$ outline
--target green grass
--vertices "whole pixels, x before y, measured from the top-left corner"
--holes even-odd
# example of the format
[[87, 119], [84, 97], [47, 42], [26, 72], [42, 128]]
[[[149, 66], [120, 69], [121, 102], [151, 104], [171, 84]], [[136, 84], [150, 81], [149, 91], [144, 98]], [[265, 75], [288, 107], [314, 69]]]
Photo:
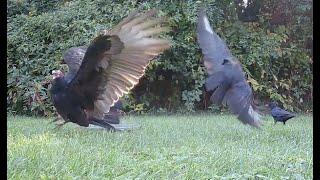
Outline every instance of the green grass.
[[234, 116], [212, 115], [186, 116], [127, 116], [122, 118], [128, 123], [140, 124], [142, 128], [129, 132], [120, 132], [112, 133], [97, 129], [88, 129], [69, 123], [58, 131], [52, 130], [54, 125], [48, 125], [49, 119], [18, 117], [8, 116], [8, 160], [7, 173], [9, 179], [103, 179], [131, 179], [135, 178], [146, 179], [238, 179], [313, 179], [313, 130], [312, 116], [300, 116], [287, 122], [286, 127], [279, 123], [274, 126], [270, 116], [265, 118], [263, 130], [258, 130], [241, 124]]

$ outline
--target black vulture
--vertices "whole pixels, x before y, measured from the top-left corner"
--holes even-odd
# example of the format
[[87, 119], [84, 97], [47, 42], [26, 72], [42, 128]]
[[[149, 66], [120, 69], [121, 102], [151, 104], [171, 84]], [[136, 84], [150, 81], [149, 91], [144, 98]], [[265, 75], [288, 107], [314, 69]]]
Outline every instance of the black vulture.
[[238, 119], [245, 124], [248, 124], [255, 127], [259, 127], [261, 123], [260, 119], [260, 115], [257, 111], [255, 106], [253, 103], [253, 97], [252, 90], [247, 81], [240, 62], [236, 57], [232, 55], [225, 42], [214, 32], [210, 26], [210, 24], [204, 8], [200, 8], [198, 13], [197, 36], [198, 43], [202, 51], [204, 64], [206, 68], [208, 76], [205, 85], [207, 91], [214, 91], [210, 99], [214, 104], [219, 105], [224, 104], [222, 105], [228, 106], [232, 113], [238, 116]]
[[105, 30], [92, 41], [89, 46], [74, 47], [67, 50], [63, 57], [64, 62], [68, 65], [69, 71], [66, 76], [59, 70], [52, 70], [53, 77], [52, 86], [50, 90], [53, 103], [59, 115], [63, 118], [64, 122], [57, 125], [59, 127], [68, 122], [72, 122], [82, 126], [87, 127], [91, 124], [103, 127], [114, 131], [114, 127], [104, 120], [105, 115], [109, 112], [110, 108], [125, 94], [129, 92], [139, 81], [144, 74], [146, 68], [151, 60], [170, 47], [170, 41], [159, 37], [160, 34], [169, 30], [169, 28], [163, 25], [165, 18], [156, 17], [157, 10], [153, 9], [143, 13], [139, 13], [138, 10], [131, 13], [117, 25], [110, 30]]

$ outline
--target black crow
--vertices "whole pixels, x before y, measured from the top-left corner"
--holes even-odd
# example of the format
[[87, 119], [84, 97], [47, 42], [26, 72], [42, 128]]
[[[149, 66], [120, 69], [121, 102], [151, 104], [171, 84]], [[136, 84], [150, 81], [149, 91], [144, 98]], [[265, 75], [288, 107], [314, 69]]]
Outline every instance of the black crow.
[[240, 62], [237, 58], [232, 55], [226, 44], [211, 28], [204, 8], [201, 8], [198, 13], [197, 34], [197, 40], [204, 56], [203, 59], [208, 75], [205, 85], [207, 91], [214, 91], [210, 99], [214, 104], [218, 105], [223, 104], [229, 107], [232, 112], [237, 115], [239, 120], [244, 123], [256, 127], [260, 127], [260, 115], [257, 111], [253, 103], [253, 97], [252, 90], [247, 81]]
[[60, 127], [67, 122], [72, 122], [82, 126], [87, 127], [91, 124], [114, 130], [114, 127], [104, 120], [104, 116], [108, 113], [110, 108], [118, 101], [120, 97], [127, 93], [138, 83], [140, 78], [144, 75], [145, 70], [151, 60], [170, 47], [170, 41], [159, 37], [159, 34], [168, 30], [168, 28], [161, 26], [164, 19], [155, 17], [157, 10], [153, 9], [141, 14], [136, 11], [130, 14], [116, 26], [110, 30], [105, 30], [92, 41], [89, 46], [74, 47], [68, 50], [64, 55], [63, 59], [69, 68], [69, 72], [66, 76], [59, 70], [52, 71], [53, 76], [52, 87], [50, 90], [53, 103], [58, 113], [65, 121], [56, 127]]
[[295, 117], [295, 115], [289, 112], [284, 110], [279, 107], [278, 106], [276, 102], [272, 102], [268, 104], [270, 105], [269, 106], [271, 110], [271, 114], [274, 119], [274, 121], [275, 125], [277, 121], [282, 122], [285, 126], [285, 122], [290, 119], [294, 117]]

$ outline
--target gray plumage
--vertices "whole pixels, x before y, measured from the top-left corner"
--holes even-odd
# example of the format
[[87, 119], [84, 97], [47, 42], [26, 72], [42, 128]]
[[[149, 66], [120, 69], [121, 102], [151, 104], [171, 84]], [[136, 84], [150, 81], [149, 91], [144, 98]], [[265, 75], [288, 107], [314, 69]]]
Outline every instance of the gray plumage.
[[205, 9], [202, 8], [198, 13], [197, 36], [197, 40], [204, 56], [203, 59], [208, 75], [205, 85], [207, 91], [214, 91], [210, 99], [214, 104], [218, 105], [222, 104], [228, 106], [231, 112], [238, 116], [238, 119], [245, 124], [248, 124], [256, 127], [260, 127], [260, 114], [254, 110], [252, 89], [247, 82], [240, 62], [232, 55], [226, 44], [212, 29], [205, 13]]
[[87, 46], [80, 46], [78, 47], [73, 47], [67, 50], [63, 55], [64, 62], [68, 65], [69, 69], [69, 72], [66, 74], [65, 79], [66, 79], [68, 83], [73, 79], [80, 67], [83, 59], [87, 50]]

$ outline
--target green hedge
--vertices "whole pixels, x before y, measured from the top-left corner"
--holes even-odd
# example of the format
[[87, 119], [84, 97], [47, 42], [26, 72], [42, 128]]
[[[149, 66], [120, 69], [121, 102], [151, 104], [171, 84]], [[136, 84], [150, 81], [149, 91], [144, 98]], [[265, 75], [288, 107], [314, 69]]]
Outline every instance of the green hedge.
[[[20, 114], [39, 115], [51, 115], [54, 111], [48, 92], [51, 69], [66, 69], [65, 65], [61, 65], [61, 54], [70, 47], [88, 44], [97, 33], [105, 28], [109, 28], [116, 24], [143, 1], [109, 1], [105, 0], [87, 1], [82, 0], [68, 1], [34, 1], [8, 0], [7, 65], [8, 72], [7, 79], [8, 89], [7, 96], [8, 112]], [[267, 101], [271, 99], [278, 100], [287, 108], [298, 111], [306, 111], [312, 109], [312, 96], [310, 96], [312, 87], [312, 64], [310, 64], [311, 52], [305, 44], [312, 36], [312, 15], [308, 14], [312, 9], [311, 3], [304, 4], [299, 1], [288, 1], [294, 8], [285, 15], [292, 18], [284, 24], [272, 24], [275, 13], [269, 11], [276, 2], [288, 5], [287, 1], [265, 1], [260, 9], [258, 17], [259, 21], [253, 22], [243, 22], [238, 19], [235, 2], [230, 0], [214, 1], [204, 1], [207, 5], [209, 19], [217, 33], [225, 39], [232, 51], [241, 61], [255, 92], [256, 99]], [[175, 111], [193, 111], [207, 109], [207, 95], [204, 90], [203, 84], [206, 75], [201, 60], [201, 54], [196, 42], [195, 25], [198, 2], [189, 0], [183, 1], [158, 0], [143, 3], [145, 9], [156, 7], [160, 9], [160, 14], [170, 17], [169, 21], [172, 31], [168, 34], [173, 42], [173, 47], [151, 63], [144, 77], [136, 88], [128, 95], [123, 98], [126, 105], [126, 111], [131, 111], [143, 113], [150, 112]]]

